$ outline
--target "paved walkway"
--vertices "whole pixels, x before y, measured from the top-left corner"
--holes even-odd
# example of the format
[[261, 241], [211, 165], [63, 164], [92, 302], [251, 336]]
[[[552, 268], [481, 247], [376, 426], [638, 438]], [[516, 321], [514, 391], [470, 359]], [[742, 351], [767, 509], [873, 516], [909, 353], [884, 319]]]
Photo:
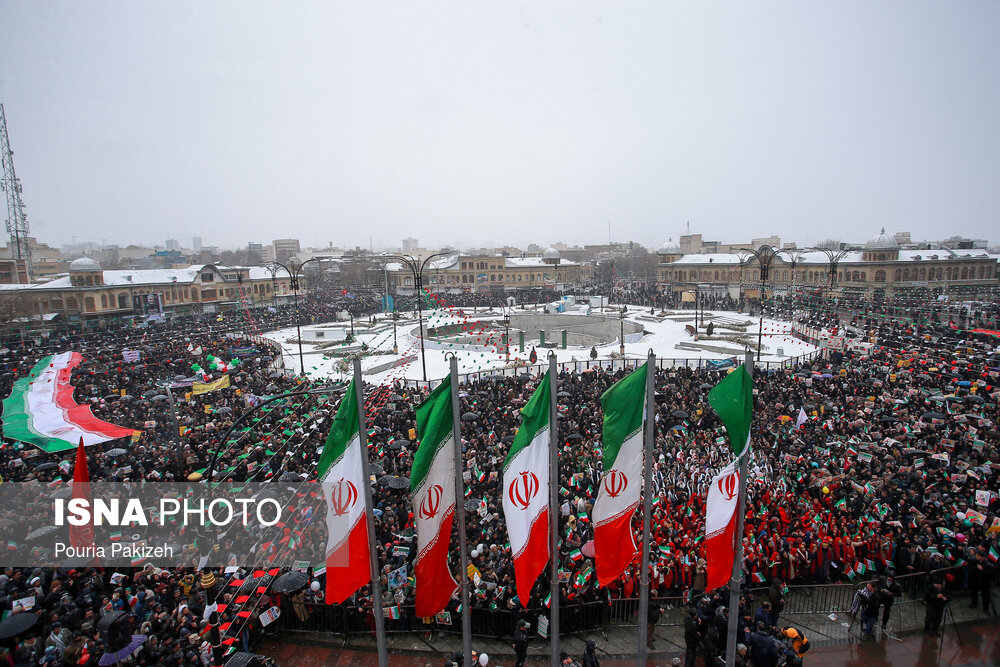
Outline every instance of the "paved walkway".
[[[894, 610], [894, 624], [903, 629], [890, 635], [879, 634], [877, 640], [861, 642], [858, 637], [858, 627], [817, 614], [800, 614], [787, 621], [803, 630], [814, 646], [805, 663], [825, 667], [932, 666], [1000, 665], [1000, 619], [969, 608], [957, 600], [952, 606], [955, 622], [947, 621], [943, 638], [922, 635], [923, 606], [916, 602]], [[302, 633], [265, 643], [258, 651], [277, 659], [281, 667], [315, 667], [321, 665], [336, 665], [340, 667], [375, 667], [377, 663], [374, 641], [369, 638], [355, 638], [344, 644], [344, 638], [332, 635], [306, 635]], [[460, 638], [450, 635], [429, 637], [408, 634], [390, 637], [389, 664], [395, 667], [441, 667], [449, 654], [460, 648]], [[563, 646], [571, 654], [579, 658], [588, 637], [598, 642], [602, 667], [635, 666], [635, 628], [615, 628], [605, 639], [599, 631], [588, 636], [564, 637]], [[650, 667], [668, 665], [671, 658], [683, 655], [680, 626], [657, 627], [657, 649], [646, 664]], [[493, 667], [512, 667], [513, 657], [511, 646], [497, 641], [476, 640], [474, 648], [491, 656], [490, 663]], [[529, 666], [540, 667], [548, 663], [548, 642], [540, 639], [530, 649]], [[908, 628], [915, 620], [920, 625]]]

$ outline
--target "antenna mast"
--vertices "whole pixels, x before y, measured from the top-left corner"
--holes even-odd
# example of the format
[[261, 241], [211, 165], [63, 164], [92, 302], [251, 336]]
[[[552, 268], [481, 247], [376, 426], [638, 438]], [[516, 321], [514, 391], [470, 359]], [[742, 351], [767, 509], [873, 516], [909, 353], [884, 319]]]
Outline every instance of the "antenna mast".
[[[10, 146], [5, 116], [4, 107], [0, 103], [0, 158], [2, 162], [3, 175], [0, 185], [6, 196], [7, 212], [6, 229], [10, 236], [10, 247], [11, 257], [18, 260], [24, 260], [29, 282], [31, 278], [30, 248], [28, 241], [29, 226], [21, 197], [22, 188], [19, 180], [16, 176], [13, 161], [13, 153]], [[13, 272], [13, 282], [20, 283], [20, 274], [16, 267]]]

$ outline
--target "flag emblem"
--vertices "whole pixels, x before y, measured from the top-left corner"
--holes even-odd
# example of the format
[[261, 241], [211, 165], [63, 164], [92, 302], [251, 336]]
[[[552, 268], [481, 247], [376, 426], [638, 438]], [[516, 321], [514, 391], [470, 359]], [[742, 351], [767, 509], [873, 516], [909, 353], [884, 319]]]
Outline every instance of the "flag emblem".
[[425, 519], [431, 519], [435, 517], [439, 510], [443, 494], [443, 487], [439, 484], [434, 484], [428, 487], [427, 492], [420, 506], [420, 516]]
[[617, 498], [628, 486], [628, 479], [626, 475], [617, 469], [613, 469], [605, 475], [604, 482], [604, 489], [610, 498]]
[[358, 497], [357, 487], [350, 481], [342, 478], [331, 488], [330, 504], [336, 516], [341, 516], [349, 512], [356, 502]]
[[533, 472], [527, 471], [522, 471], [518, 475], [508, 486], [508, 496], [512, 504], [521, 510], [527, 509], [539, 490], [539, 481], [537, 476]]

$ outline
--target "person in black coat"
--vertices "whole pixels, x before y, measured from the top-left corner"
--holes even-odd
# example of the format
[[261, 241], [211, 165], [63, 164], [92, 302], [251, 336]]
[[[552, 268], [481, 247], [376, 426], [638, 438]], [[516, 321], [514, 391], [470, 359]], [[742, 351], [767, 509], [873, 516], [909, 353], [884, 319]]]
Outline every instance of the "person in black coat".
[[656, 647], [654, 645], [655, 635], [655, 626], [658, 621], [665, 610], [656, 598], [651, 596], [649, 603], [649, 607], [647, 615], [647, 647], [651, 649]]
[[924, 600], [926, 607], [924, 632], [928, 634], [937, 634], [939, 630], [945, 607], [950, 598], [943, 590], [942, 584], [935, 582], [925, 595]]
[[530, 626], [528, 622], [522, 619], [518, 624], [514, 634], [513, 648], [515, 649], [516, 660], [515, 667], [523, 667], [527, 657], [527, 651], [531, 636], [529, 632]]
[[587, 640], [586, 647], [583, 657], [583, 667], [600, 667], [600, 662], [596, 655], [596, 643], [592, 640]]
[[902, 594], [902, 589], [895, 579], [895, 575], [893, 570], [889, 570], [884, 578], [881, 579], [879, 586], [879, 595], [883, 609], [881, 625], [882, 629], [885, 630], [890, 616], [891, 608], [895, 599]]
[[985, 546], [981, 545], [978, 553], [970, 551], [970, 557], [967, 564], [968, 584], [971, 596], [970, 608], [975, 608], [980, 597], [981, 597], [984, 612], [988, 612], [990, 607], [990, 586], [994, 571], [994, 566], [986, 555]]
[[696, 659], [698, 645], [701, 639], [701, 626], [702, 622], [696, 611], [692, 608], [689, 608], [685, 622], [684, 632], [685, 648], [685, 667], [694, 667]]

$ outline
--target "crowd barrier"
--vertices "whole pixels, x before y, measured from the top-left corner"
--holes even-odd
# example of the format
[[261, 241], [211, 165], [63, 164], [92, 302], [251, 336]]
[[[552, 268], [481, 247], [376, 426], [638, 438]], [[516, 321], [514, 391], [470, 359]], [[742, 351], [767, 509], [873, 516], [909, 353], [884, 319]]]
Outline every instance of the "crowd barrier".
[[[590, 359], [557, 363], [557, 372], [574, 372], [579, 373], [600, 370], [613, 372], [624, 369], [634, 369], [645, 363], [646, 358], [629, 357], [625, 358]], [[512, 377], [520, 375], [538, 375], [548, 370], [548, 363], [537, 363], [528, 365], [501, 367], [470, 373], [459, 373], [459, 380], [462, 384], [495, 377]], [[755, 368], [765, 371], [773, 371], [794, 368], [822, 356], [822, 350], [816, 350], [779, 361], [755, 361]], [[713, 369], [712, 360], [701, 358], [664, 358], [656, 358], [656, 368], [664, 370], [679, 368]], [[434, 388], [441, 380], [420, 381], [406, 379], [401, 381], [405, 386], [415, 388]], [[741, 363], [742, 359], [737, 359], [736, 364]]]
[[[285, 597], [279, 621], [283, 629], [300, 632], [351, 635], [375, 631], [372, 613], [359, 614], [355, 608], [320, 604], [294, 603]], [[636, 598], [619, 598], [606, 602], [562, 603], [560, 607], [560, 634], [603, 631], [618, 627], [637, 627], [640, 600]], [[795, 625], [797, 616], [849, 612], [855, 594], [868, 580], [859, 579], [854, 582], [823, 585], [797, 585], [788, 587], [781, 615], [785, 622]], [[923, 615], [922, 599], [932, 581], [942, 581], [953, 596], [965, 590], [964, 567], [953, 567], [928, 573], [922, 572], [899, 576], [896, 580], [902, 590], [901, 595], [893, 603], [894, 614], [907, 614], [915, 619]], [[524, 618], [536, 629], [539, 615], [547, 615], [547, 609], [474, 608], [470, 612], [473, 636], [499, 639], [512, 637], [517, 621]], [[412, 604], [392, 607], [395, 618], [386, 618], [386, 631], [390, 633], [405, 633], [431, 630], [448, 633], [461, 633], [460, 613], [452, 612], [447, 623], [416, 617]], [[655, 601], [665, 609], [658, 622], [659, 626], [683, 626], [686, 614], [686, 597], [661, 597]], [[759, 605], [768, 599], [768, 588], [743, 589], [754, 596], [754, 613]], [[1000, 568], [997, 567], [995, 580], [1000, 580]]]

